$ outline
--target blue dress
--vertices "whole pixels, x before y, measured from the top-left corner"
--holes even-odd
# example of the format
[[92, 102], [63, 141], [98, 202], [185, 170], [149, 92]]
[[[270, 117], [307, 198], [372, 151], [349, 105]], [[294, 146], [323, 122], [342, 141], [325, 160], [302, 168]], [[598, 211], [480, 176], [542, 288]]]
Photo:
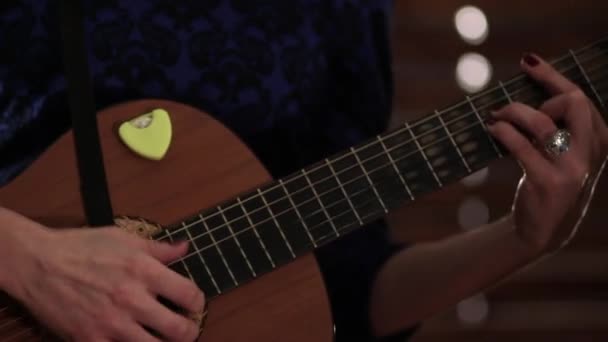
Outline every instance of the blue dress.
[[[392, 88], [388, 31], [392, 1], [388, 0], [203, 0], [86, 0], [85, 27], [97, 108], [101, 109], [120, 102], [143, 98], [163, 98], [186, 103], [209, 113], [236, 133], [253, 151], [274, 177], [281, 177], [385, 130], [391, 110]], [[0, 155], [0, 185], [5, 184], [21, 172], [70, 126], [65, 88], [56, 2], [49, 0], [21, 0], [0, 4]], [[389, 244], [386, 224], [380, 220], [316, 251], [330, 296], [338, 341], [371, 340], [368, 311], [370, 288], [377, 272], [390, 255], [402, 247]], [[403, 341], [409, 331], [393, 338]]]

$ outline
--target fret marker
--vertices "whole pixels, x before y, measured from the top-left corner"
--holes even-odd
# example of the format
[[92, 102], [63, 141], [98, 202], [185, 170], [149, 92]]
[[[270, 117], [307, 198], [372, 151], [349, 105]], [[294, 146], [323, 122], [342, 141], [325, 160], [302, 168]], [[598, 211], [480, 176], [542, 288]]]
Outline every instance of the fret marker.
[[[183, 258], [180, 258], [179, 261], [181, 262], [189, 276], [190, 280], [194, 281], [194, 278]], [[164, 231], [164, 232], [171, 242], [174, 243], [173, 237], [169, 231], [167, 230]]]
[[225, 222], [227, 227], [230, 232], [231, 236], [234, 240], [241, 254], [245, 260], [247, 265], [251, 272], [254, 277], [258, 277], [252, 266], [249, 260], [249, 259], [241, 245], [239, 240], [232, 228], [224, 213], [223, 209], [219, 206], [215, 207], [218, 209], [221, 215], [224, 222]]
[[435, 111], [436, 115], [448, 136], [452, 144], [456, 150], [460, 158], [464, 164], [469, 174], [472, 172], [459, 147], [456, 143], [453, 137], [443, 119], [439, 111]]
[[385, 213], [388, 213], [388, 210], [384, 202], [378, 192], [366, 169], [362, 163], [354, 148], [352, 147], [350, 148], [351, 152], [356, 159], [358, 166], [360, 167], [364, 174], [373, 191], [382, 207]]
[[252, 228], [255, 235], [259, 242], [273, 269], [277, 267], [276, 266], [274, 262], [269, 253], [265, 244], [261, 238], [258, 231], [249, 215], [249, 214], [242, 202], [240, 198], [241, 197], [237, 197], [237, 200], [246, 217], [248, 222]]
[[182, 222], [182, 229], [184, 229], [185, 230], [187, 235], [193, 246], [193, 248], [200, 259], [215, 288], [218, 292], [218, 294], [221, 294], [222, 292], [221, 288], [219, 287], [208, 266], [203, 256], [202, 257], [201, 249], [199, 249], [198, 245], [195, 240], [192, 236], [185, 222]]
[[273, 211], [270, 207], [261, 190], [258, 187], [257, 191], [259, 195], [267, 209], [281, 236], [285, 242], [287, 247], [288, 247], [290, 253], [295, 260], [296, 256], [293, 250], [291, 245], [287, 239], [277, 220], [275, 215]]
[[393, 158], [390, 153], [385, 144], [382, 137], [379, 135], [377, 135], [377, 139], [380, 143], [385, 153], [388, 157], [395, 171], [398, 176], [411, 199], [411, 201], [415, 199], [408, 185], [405, 181]]
[[408, 123], [407, 122], [404, 124], [406, 128], [410, 133], [414, 141], [417, 146], [418, 150], [421, 154], [427, 165], [433, 176], [440, 187], [444, 186], [439, 178], [439, 177], [435, 171], [422, 147], [419, 142], [416, 136]]
[[205, 228], [212, 242], [219, 254], [232, 280], [237, 287], [239, 285], [231, 269], [228, 264], [226, 259], [224, 255], [212, 233], [204, 218], [200, 213], [199, 217]]
[[325, 159], [326, 164], [329, 168], [332, 174], [336, 180], [338, 184], [340, 189], [356, 217], [360, 225], [363, 225], [363, 222], [360, 217], [358, 212], [357, 211], [348, 195], [345, 190], [342, 183], [339, 178], [329, 160]]
[[505, 96], [509, 103], [513, 103], [512, 99], [503, 82], [501, 81], [499, 81], [499, 86], [505, 95]]
[[313, 193], [321, 208], [328, 220], [332, 228], [336, 234], [336, 236], [340, 236], [340, 234], [333, 222], [327, 211], [320, 198], [317, 192], [304, 169], [302, 169], [301, 172], [304, 176], [309, 186]]
[[317, 248], [318, 246], [312, 235], [310, 230], [299, 210], [298, 207], [293, 200], [282, 179], [279, 179], [279, 182], [288, 199], [290, 203], [293, 207], [298, 217], [306, 231], [307, 234], [312, 243], [314, 248]]
[[469, 96], [465, 96], [467, 101], [471, 107], [478, 120], [485, 132], [488, 136], [488, 138], [491, 144], [497, 153], [498, 156], [501, 157], [503, 156], [499, 149], [495, 143], [493, 138], [488, 131], [487, 127], [485, 123], [477, 110], [476, 106], [474, 104]]

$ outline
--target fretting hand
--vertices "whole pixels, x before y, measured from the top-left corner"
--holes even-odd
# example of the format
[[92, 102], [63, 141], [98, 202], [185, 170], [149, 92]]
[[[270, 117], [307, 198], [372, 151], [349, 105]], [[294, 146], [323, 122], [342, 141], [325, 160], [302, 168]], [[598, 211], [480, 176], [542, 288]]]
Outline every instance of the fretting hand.
[[114, 228], [51, 230], [7, 210], [0, 208], [3, 226], [7, 225], [5, 231], [13, 237], [13, 243], [1, 253], [0, 270], [9, 275], [1, 278], [3, 288], [11, 295], [19, 300], [39, 319], [61, 337], [74, 341], [133, 341], [144, 342], [161, 340], [145, 330], [144, 326], [162, 334], [162, 340], [177, 341], [194, 341], [198, 334], [198, 326], [191, 320], [170, 310], [156, 299], [161, 296], [191, 312], [198, 312], [204, 306], [204, 295], [193, 282], [172, 271], [164, 265], [184, 255], [187, 251], [187, 243], [172, 245], [142, 239]]
[[[567, 241], [574, 234], [592, 196], [592, 190], [600, 175], [608, 154], [608, 129], [600, 114], [593, 104], [578, 87], [537, 56], [529, 54], [522, 59], [522, 67], [532, 78], [540, 83], [553, 95], [537, 110], [520, 103], [513, 103], [492, 114], [496, 122], [487, 126], [492, 134], [504, 145], [520, 163], [524, 171], [515, 198], [510, 218], [522, 239], [538, 252], [543, 252]], [[567, 151], [560, 153], [551, 153], [544, 147], [558, 131], [557, 122], [563, 123], [569, 135], [569, 141], [554, 141], [562, 147], [568, 147]]]

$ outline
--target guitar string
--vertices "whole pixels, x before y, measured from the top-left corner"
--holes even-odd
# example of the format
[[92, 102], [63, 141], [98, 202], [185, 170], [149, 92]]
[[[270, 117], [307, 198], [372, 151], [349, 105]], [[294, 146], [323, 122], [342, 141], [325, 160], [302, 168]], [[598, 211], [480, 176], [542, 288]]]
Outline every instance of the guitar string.
[[[0, 325], [0, 329], [7, 327], [20, 321], [26, 317], [22, 315], [12, 320], [5, 322]], [[354, 222], [337, 228], [342, 232], [346, 232], [347, 229], [358, 226], [358, 222]], [[34, 328], [30, 327], [30, 328], [23, 330], [16, 335], [9, 339], [13, 339]], [[361, 218], [364, 220], [368, 217], [370, 217], [382, 212], [381, 209], [380, 211], [376, 211], [370, 214]], [[333, 235], [331, 234], [327, 235], [324, 235], [316, 241], [323, 241], [327, 237]], [[334, 217], [338, 217], [348, 212], [342, 212]], [[362, 204], [368, 203], [374, 200], [374, 199], [366, 201]], [[8, 308], [7, 306], [0, 311], [1, 312]], [[326, 223], [327, 221], [323, 221]]]
[[[371, 202], [377, 203], [378, 197], [373, 196], [371, 199], [362, 203], [353, 203], [354, 209], [347, 210], [333, 216], [307, 229], [311, 235], [326, 224], [331, 223], [343, 215], [352, 214]], [[202, 248], [194, 247], [192, 252], [170, 264], [169, 265], [197, 256], [206, 250], [213, 248], [223, 242], [237, 237], [242, 233], [250, 231], [254, 227], [249, 227], [224, 238], [216, 241], [213, 245], [209, 245]], [[346, 203], [347, 199], [343, 198], [327, 205], [323, 205], [323, 207], [308, 214], [301, 219], [303, 221], [332, 208], [337, 205]], [[368, 172], [371, 174], [380, 171], [384, 171], [388, 170], [394, 173], [393, 163], [388, 163]], [[372, 187], [368, 185], [350, 195], [352, 199], [358, 195], [372, 191]], [[290, 208], [274, 215], [275, 218], [298, 209], [297, 208]], [[374, 181], [374, 185], [378, 190], [383, 184], [385, 185], [392, 180], [387, 180], [387, 182], [380, 183]], [[272, 221], [272, 219], [267, 219], [256, 224], [258, 231], [260, 230], [259, 224]], [[207, 234], [202, 234], [192, 239], [194, 241]], [[457, 157], [449, 161], [457, 161], [461, 164], [461, 160]], [[314, 239], [314, 245], [318, 244], [321, 239]], [[316, 197], [306, 202], [317, 202]], [[364, 180], [366, 176], [356, 178]], [[299, 219], [289, 223], [297, 223]], [[387, 197], [382, 197], [385, 203]], [[334, 188], [333, 191], [339, 190], [339, 188]], [[424, 161], [419, 164], [425, 164]], [[332, 192], [330, 190], [325, 193]], [[275, 229], [273, 227], [267, 229]], [[311, 247], [311, 244], [306, 245]], [[400, 160], [397, 158], [396, 162]], [[338, 229], [341, 227], [335, 227]]]
[[[411, 128], [415, 128], [418, 126], [423, 124], [432, 119], [436, 119], [441, 114], [458, 107], [468, 105], [469, 101], [465, 100], [439, 112], [427, 116], [422, 118], [413, 125], [408, 126]], [[474, 95], [470, 98], [472, 101], [496, 91], [501, 91], [499, 85]], [[608, 39], [608, 37], [602, 39], [579, 50], [574, 54], [578, 53], [579, 55], [588, 50], [594, 48], [604, 41]], [[521, 74], [502, 84], [506, 86], [525, 79], [526, 74]], [[553, 64], [558, 64], [572, 57], [569, 53], [549, 63]], [[386, 139], [403, 132], [407, 128], [402, 128], [388, 133], [384, 138]], [[177, 229], [173, 231], [176, 233], [192, 225], [202, 222], [199, 220]], [[604, 52], [600, 50], [599, 53], [594, 55], [586, 60], [579, 60], [583, 63], [588, 62], [596, 57], [603, 54]], [[366, 145], [357, 148], [358, 152], [362, 151], [375, 143], [371, 142]], [[575, 60], [573, 65], [569, 66], [566, 70], [570, 70], [579, 68]], [[277, 185], [264, 190], [262, 194], [266, 192], [277, 189], [281, 185]], [[259, 198], [261, 194], [257, 194], [243, 201], [244, 203], [255, 198]], [[334, 162], [338, 161], [352, 154], [348, 153], [333, 161]], [[238, 206], [240, 204], [234, 204], [228, 207], [222, 209], [227, 210]], [[220, 215], [220, 213], [215, 213], [205, 218], [208, 219]], [[320, 165], [319, 167], [310, 170], [307, 172], [314, 172], [325, 165]], [[475, 114], [475, 111], [467, 113], [468, 115]], [[500, 101], [505, 100], [502, 97]], [[530, 85], [526, 85], [525, 89]], [[284, 184], [288, 184], [288, 182], [284, 182]], [[460, 118], [462, 117], [457, 117], [456, 120]], [[442, 128], [436, 128], [439, 130]]]
[[[340, 231], [344, 232], [350, 229], [350, 228], [359, 226], [358, 222], [352, 222], [351, 224], [344, 226], [340, 227]], [[22, 335], [27, 332], [28, 332], [34, 329], [30, 327], [30, 328], [26, 329], [10, 338], [10, 340], [12, 340], [17, 337]], [[384, 211], [380, 210], [365, 216], [363, 219], [365, 219], [368, 217], [374, 216], [379, 213], [381, 213]], [[318, 241], [321, 241], [327, 237], [329, 235], [327, 235], [318, 239]], [[18, 319], [14, 321], [17, 321], [21, 318]], [[332, 235], [334, 234], [329, 234]]]
[[[341, 227], [341, 231], [344, 232], [348, 232], [351, 228], [360, 226], [360, 224], [356, 221], [354, 221], [345, 226]], [[374, 216], [379, 214], [383, 214], [385, 212], [382, 210], [378, 210], [364, 217], [363, 220], [366, 220], [367, 217], [374, 217]], [[599, 78], [595, 80], [597, 81], [605, 81], [606, 79], [607, 73], [602, 73], [604, 74]], [[329, 236], [329, 237], [333, 236], [333, 233], [329, 234], [327, 234], [324, 236], [318, 239], [318, 241], [322, 241], [323, 240]], [[458, 158], [453, 158], [452, 161], [454, 160], [458, 160]], [[606, 88], [603, 84], [602, 89]], [[596, 70], [600, 67], [596, 67], [598, 68], [593, 68]], [[309, 243], [308, 247], [312, 246]], [[397, 197], [397, 199], [401, 199], [402, 198]], [[595, 89], [598, 90], [599, 88]]]
[[[354, 226], [358, 226], [358, 222], [354, 222], [346, 226], [340, 227], [340, 230], [344, 231], [344, 230], [350, 228], [348, 227], [352, 225]], [[321, 241], [329, 235], [325, 235], [317, 240], [317, 241]], [[378, 211], [378, 212], [371, 214], [365, 217], [376, 215], [374, 214], [380, 213], [383, 211]], [[7, 309], [7, 307], [4, 307], [6, 308], [0, 309], [0, 313], [3, 311]], [[4, 327], [8, 324], [6, 323], [2, 325], [0, 327]], [[22, 317], [19, 318], [14, 321], [17, 321], [21, 319]], [[343, 214], [340, 214], [337, 216], [341, 216]], [[184, 259], [188, 257], [184, 257], [183, 259]], [[10, 321], [7, 323], [11, 323]], [[195, 240], [196, 238], [192, 239]]]
[[[175, 261], [174, 263], [187, 259], [191, 257], [195, 257], [203, 251], [209, 249], [222, 242], [236, 237], [242, 233], [253, 229], [253, 227], [249, 227], [225, 238], [217, 241], [212, 245], [205, 246], [204, 248], [196, 249], [191, 253]], [[381, 170], [385, 170], [387, 169], [392, 170], [392, 161], [391, 163], [387, 163], [367, 173], [369, 174]], [[309, 233], [325, 224], [331, 222], [331, 219], [321, 222], [320, 224], [308, 229]], [[345, 199], [336, 201], [325, 207], [326, 210], [338, 204], [344, 204]], [[361, 190], [350, 196], [353, 197], [364, 192], [372, 190], [372, 188], [368, 186]], [[291, 211], [298, 210], [294, 208], [290, 208], [280, 213], [273, 215], [276, 217]], [[454, 158], [448, 158], [445, 162], [450, 162], [457, 161], [461, 163], [462, 159], [458, 157]], [[317, 214], [322, 212], [323, 209], [319, 209], [304, 218], [309, 218]], [[352, 213], [352, 210], [348, 210], [333, 217], [335, 218], [348, 213]], [[203, 236], [207, 235], [209, 233], [203, 233], [193, 238], [192, 242]], [[339, 186], [324, 193], [325, 194], [330, 193], [328, 192], [339, 190]], [[258, 225], [262, 223], [271, 221], [271, 219], [267, 219], [256, 224]], [[466, 130], [472, 126], [480, 125], [480, 123], [475, 124], [465, 128]], [[398, 161], [411, 155], [411, 154], [395, 160]], [[301, 204], [312, 201], [316, 201], [316, 197], [312, 199]], [[420, 162], [419, 165], [427, 164], [425, 162]], [[366, 176], [362, 176], [357, 179], [364, 179]], [[440, 140], [447, 141], [448, 138], [444, 138]], [[377, 199], [373, 197], [372, 201], [377, 201]], [[375, 184], [373, 185], [378, 186], [383, 183]], [[301, 221], [298, 219], [293, 222]], [[419, 153], [418, 151], [414, 153]]]
[[[296, 191], [287, 193], [278, 199], [253, 210], [248, 211], [248, 214], [231, 218], [220, 225], [207, 230], [203, 233], [196, 236], [193, 240], [206, 236], [233, 223], [242, 219], [248, 215], [254, 214], [260, 211], [268, 210], [272, 205], [285, 200], [304, 191], [310, 191], [312, 186], [307, 186]], [[387, 157], [389, 153], [408, 144], [412, 144], [412, 141], [406, 141], [388, 148], [385, 152], [375, 155], [349, 167], [339, 170], [336, 175], [337, 176], [344, 174], [351, 170], [361, 168], [361, 165], [374, 159], [381, 157]], [[187, 224], [184, 223], [182, 227], [169, 231], [165, 231], [166, 237], [172, 237], [186, 229], [190, 228], [215, 216], [214, 214]], [[295, 207], [301, 206], [311, 202], [317, 201], [317, 198], [339, 189], [339, 187], [335, 187], [317, 195], [310, 199], [296, 204]], [[447, 141], [450, 136], [439, 139], [435, 139], [431, 145], [426, 145], [415, 151], [405, 156], [419, 155], [424, 149], [430, 147], [434, 144]], [[477, 121], [476, 123], [465, 127], [457, 131], [450, 132], [451, 136], [458, 135], [464, 131], [481, 124]], [[313, 186], [321, 184], [326, 181], [336, 179], [334, 175], [312, 182]], [[344, 186], [357, 181], [362, 180], [367, 176], [364, 175], [354, 178], [343, 184]], [[260, 224], [273, 220], [270, 218], [256, 223]], [[221, 209], [224, 213], [235, 205]], [[413, 166], [425, 164], [427, 162], [423, 161]], [[441, 128], [431, 132], [443, 131], [445, 129]], [[371, 175], [375, 170], [369, 171], [365, 170]], [[246, 211], [240, 203], [241, 210]], [[277, 218], [281, 213], [273, 215]], [[303, 175], [298, 178], [302, 180]], [[246, 200], [240, 202], [243, 204]]]
[[10, 336], [5, 340], [3, 341], [7, 342], [11, 342], [27, 333], [35, 329], [32, 327], [27, 327], [29, 328], [22, 329], [22, 330], [17, 332]]
[[[8, 342], [12, 341], [17, 338], [34, 329], [35, 328], [29, 327], [14, 333], [5, 340]], [[356, 221], [351, 222], [351, 223], [337, 227], [340, 231], [341, 234], [345, 232], [352, 227], [355, 227], [359, 225]], [[13, 324], [17, 323], [22, 320], [25, 316], [20, 316], [20, 317], [4, 323], [0, 325], [0, 329], [4, 328]], [[360, 218], [365, 221], [366, 219], [384, 211], [379, 210]], [[326, 238], [331, 236], [334, 234], [329, 234], [321, 237], [317, 239], [317, 243], [322, 241]], [[346, 211], [333, 217], [336, 218], [350, 212]], [[364, 205], [370, 202], [374, 200], [374, 199], [362, 203]], [[368, 190], [372, 188], [368, 188], [359, 192], [360, 193]], [[4, 309], [0, 310], [0, 313], [8, 308], [5, 307]], [[326, 223], [329, 221], [325, 221], [320, 224]], [[315, 226], [310, 230], [314, 230]], [[454, 158], [455, 161], [459, 158]], [[218, 241], [219, 244], [222, 241]], [[172, 262], [169, 266], [173, 264]]]
[[[17, 318], [10, 321], [5, 322], [2, 324], [0, 324], [0, 329], [7, 327], [20, 321], [25, 316], [21, 316]], [[329, 221], [324, 221], [317, 225], [311, 228], [311, 231], [319, 226], [324, 224]], [[343, 232], [345, 228], [348, 228], [349, 224], [345, 226], [340, 226], [338, 229]], [[366, 188], [356, 193], [358, 194], [367, 191], [372, 188]], [[339, 217], [349, 212], [343, 212], [333, 217], [335, 218]], [[317, 242], [321, 241], [329, 235], [325, 235], [318, 239], [317, 238]], [[9, 308], [5, 307], [0, 309], [0, 313]], [[207, 248], [200, 249], [197, 253], [199, 253], [210, 247], [205, 247]], [[175, 262], [169, 264], [168, 267], [180, 261], [176, 260]], [[188, 259], [188, 255], [184, 257], [181, 260]], [[194, 237], [193, 241], [197, 239], [199, 237]], [[367, 201], [362, 204], [364, 204], [371, 201]], [[216, 243], [221, 243], [221, 240]], [[240, 233], [234, 235], [238, 235]]]
[[[2, 329], [26, 317], [23, 315], [18, 315], [17, 314], [18, 318], [14, 320], [11, 320], [4, 322], [3, 321], [1, 325], [0, 323], [0, 329]], [[9, 307], [7, 306], [3, 308], [3, 311], [9, 309]]]
[[[260, 198], [263, 194], [273, 190], [281, 189], [282, 185], [278, 184], [262, 191], [241, 201], [241, 203], [236, 203], [224, 208], [217, 212], [179, 227], [170, 231], [166, 229], [165, 234], [171, 236], [179, 233], [193, 226], [215, 217], [228, 210], [239, 207], [244, 208], [243, 204], [253, 199]], [[403, 127], [380, 139], [384, 140], [395, 134], [410, 130], [413, 138], [388, 149], [388, 152], [407, 144], [412, 143], [434, 133], [445, 130], [442, 125], [427, 131], [418, 137], [416, 137], [411, 129], [415, 128], [419, 123], [416, 125]], [[226, 227], [230, 224], [246, 217], [246, 215], [242, 215], [221, 225], [208, 230], [204, 235], [208, 235], [214, 231]], [[456, 122], [460, 122], [464, 118], [476, 116], [476, 112], [472, 111], [461, 115], [449, 121], [444, 122], [445, 126]], [[265, 210], [271, 205], [287, 199], [287, 195], [283, 195], [282, 197], [275, 201], [249, 212], [251, 214]], [[485, 110], [496, 104], [509, 99], [505, 96], [476, 109], [479, 112]], [[534, 85], [527, 84], [527, 85], [509, 94], [510, 97], [515, 96], [524, 91], [534, 87]], [[360, 152], [371, 146], [375, 146], [379, 141], [373, 139], [370, 143], [355, 150], [354, 153]], [[559, 72], [565, 73], [578, 70], [578, 66], [576, 63]], [[330, 162], [334, 163], [342, 159], [350, 156], [354, 156], [353, 151], [351, 151]], [[329, 179], [335, 179], [334, 175], [315, 181], [312, 186], [320, 184]], [[336, 176], [354, 168], [359, 168], [358, 164], [346, 168], [337, 172]], [[308, 186], [290, 193], [291, 196], [312, 188]], [[309, 174], [325, 166], [325, 164], [322, 164], [316, 168], [304, 172]], [[285, 178], [293, 177], [296, 179], [301, 179], [302, 175], [297, 173], [294, 175], [290, 175]], [[361, 162], [364, 163], [387, 153], [373, 156]], [[499, 86], [485, 92], [490, 92], [501, 91]], [[464, 102], [451, 108], [455, 108], [468, 104]], [[289, 179], [282, 183], [286, 185], [293, 181]], [[598, 56], [596, 55], [583, 62], [588, 62]], [[584, 75], [581, 75], [575, 78], [585, 80]], [[450, 132], [452, 136], [461, 132]], [[508, 86], [508, 83], [503, 84]], [[426, 120], [430, 119], [427, 116]], [[203, 236], [199, 235], [197, 238]]]
[[[18, 321], [23, 318], [25, 317], [23, 316], [20, 317], [12, 321], [5, 322], [4, 324], [0, 325], [0, 329], [6, 326], [11, 323]], [[588, 62], [593, 59], [604, 53], [601, 50], [599, 53], [590, 58], [589, 58], [583, 62], [582, 60], [581, 63]], [[551, 63], [555, 64], [566, 59], [571, 56], [566, 55]], [[519, 76], [514, 78], [508, 82], [503, 84], [506, 85], [513, 82], [515, 82], [518, 78], [522, 78], [526, 76], [525, 75], [521, 75]], [[591, 45], [582, 49], [578, 52], [579, 54], [583, 51], [587, 50], [591, 48], [594, 48], [597, 43], [595, 43]], [[482, 96], [482, 94], [490, 92], [491, 92], [499, 90], [495, 87], [484, 92], [477, 94], [477, 96]], [[575, 64], [575, 65], [567, 68], [566, 71], [559, 71], [562, 72], [566, 72], [570, 70], [575, 69], [579, 66]], [[179, 260], [176, 260], [176, 262], [183, 260], [190, 257], [194, 255], [196, 253], [185, 256]], [[347, 228], [351, 225], [357, 226], [360, 225], [356, 222], [353, 222], [353, 223], [342, 228], [340, 229], [343, 229]], [[467, 104], [463, 102], [462, 104], [458, 104], [453, 106], [452, 108], [456, 108], [462, 105]], [[9, 308], [10, 307], [5, 307], [0, 309], [0, 313], [1, 313]], [[482, 108], [479, 109], [481, 110], [486, 109], [491, 106], [490, 104], [490, 106], [486, 106]], [[200, 235], [192, 239], [195, 240], [200, 237], [202, 236]], [[319, 239], [319, 241], [322, 241], [327, 235]], [[529, 88], [529, 85], [526, 86], [521, 88]], [[515, 92], [510, 94], [513, 95], [518, 94]], [[588, 74], [591, 75], [591, 71], [588, 71]], [[479, 125], [482, 123], [477, 123], [474, 125]], [[375, 157], [369, 159], [377, 158], [379, 156], [375, 156]], [[582, 77], [577, 77], [579, 78], [577, 79], [584, 78], [584, 76]], [[428, 116], [425, 121], [430, 119]], [[372, 188], [368, 188], [368, 189], [363, 191], [365, 191], [371, 189]], [[413, 128], [416, 126], [411, 126], [409, 127]], [[227, 211], [228, 208], [223, 209]], [[417, 123], [421, 125], [421, 122]], [[312, 173], [315, 170], [311, 170]], [[594, 69], [600, 69], [598, 68], [600, 67], [596, 68]], [[455, 160], [459, 158], [455, 158], [454, 160]], [[325, 223], [329, 221], [325, 221], [324, 223]], [[448, 110], [444, 110], [444, 112], [446, 111]], [[388, 165], [390, 164], [387, 164], [384, 166]], [[267, 191], [269, 190], [271, 189], [267, 189]], [[384, 211], [380, 211], [378, 212], [382, 212]], [[503, 98], [501, 101], [504, 100]], [[471, 112], [469, 115], [472, 114]], [[216, 228], [219, 229], [220, 227]], [[220, 240], [218, 243], [221, 242]]]
[[[389, 149], [389, 152], [393, 149], [400, 147], [403, 145], [410, 143], [410, 141], [406, 141], [404, 142], [399, 144]], [[514, 92], [510, 95], [515, 95], [519, 92], [520, 92], [524, 91], [521, 89], [526, 89], [530, 87], [528, 86], [518, 90], [518, 92]], [[378, 157], [379, 156], [374, 156], [362, 161], [361, 163], [364, 163], [370, 160]], [[321, 180], [316, 183], [312, 183], [315, 184], [321, 183], [324, 181], [332, 178], [333, 177], [328, 177]], [[319, 194], [319, 198], [325, 194], [335, 190], [336, 189], [332, 189], [324, 193]], [[504, 99], [502, 99], [498, 101], [494, 101], [489, 105], [491, 106], [492, 105], [497, 103], [503, 100]], [[344, 172], [359, 166], [354, 166], [347, 169], [346, 170], [340, 170]], [[0, 308], [0, 313], [1, 313], [9, 307], [3, 307], [5, 308]], [[195, 237], [192, 239], [195, 240], [201, 237], [203, 235], [199, 235]], [[273, 204], [279, 202], [277, 201], [269, 203], [269, 206]], [[480, 108], [480, 110], [483, 110], [490, 106], [484, 106], [484, 108]], [[208, 231], [210, 232], [205, 234], [205, 235], [209, 234], [215, 230], [214, 228], [213, 230]], [[573, 69], [573, 67], [569, 67], [567, 71], [569, 71]], [[446, 124], [451, 124], [449, 123], [453, 122], [457, 120], [453, 120], [450, 122], [446, 122]], [[460, 132], [453, 132], [452, 135], [458, 134]], [[227, 222], [229, 224], [234, 222], [236, 220], [231, 221]], [[305, 201], [307, 202], [300, 203], [300, 205], [305, 204], [309, 201]], [[470, 126], [476, 126], [480, 124], [478, 123], [475, 124]], [[463, 128], [466, 129], [471, 128], [468, 126]], [[296, 192], [292, 193], [290, 194], [292, 195], [298, 193]], [[266, 221], [262, 221], [257, 224], [263, 223]], [[177, 233], [177, 230], [172, 232], [173, 233]], [[433, 129], [435, 130], [439, 130], [444, 128], [439, 128], [441, 129]], [[357, 179], [362, 179], [362, 177], [358, 177]], [[217, 227], [216, 229], [220, 229], [222, 227]], [[0, 325], [0, 329], [4, 326]], [[281, 214], [279, 214], [275, 216], [279, 216]], [[308, 200], [311, 201], [316, 199], [311, 199], [313, 200]], [[422, 149], [423, 149], [427, 147], [423, 147]], [[285, 198], [281, 199], [284, 200]], [[394, 160], [397, 161], [399, 160]], [[340, 174], [339, 172], [338, 175]]]
[[[209, 248], [212, 248], [223, 241], [236, 237], [240, 234], [253, 229], [253, 227], [249, 227], [231, 235], [226, 238], [217, 241], [213, 244], [198, 249], [182, 258], [185, 259]], [[306, 201], [299, 203], [296, 207], [285, 210], [272, 216], [277, 217], [295, 210], [300, 206], [310, 202], [318, 201], [317, 198], [334, 191], [340, 190], [339, 186], [330, 189]], [[430, 144], [424, 146], [420, 149], [394, 160], [396, 162], [409, 157], [418, 155], [423, 150], [433, 146], [441, 142], [447, 142], [450, 137], [444, 137], [434, 141]], [[237, 221], [246, 217], [246, 215], [231, 220], [223, 224], [198, 235], [192, 238], [193, 241], [208, 235]], [[375, 172], [384, 170], [388, 168], [392, 168], [393, 162], [383, 165], [367, 172], [369, 176]], [[473, 127], [483, 124], [479, 122], [477, 122], [452, 133], [451, 135], [456, 135]], [[360, 180], [365, 180], [366, 176], [363, 175], [352, 179], [347, 182], [342, 184], [344, 186]], [[285, 196], [280, 199], [252, 212], [266, 209], [272, 204], [288, 199]], [[337, 204], [343, 204], [344, 199], [323, 207], [328, 209]], [[386, 154], [382, 154], [371, 157], [361, 162], [364, 163], [375, 158], [386, 156]], [[259, 225], [273, 220], [273, 218], [269, 218], [256, 223], [255, 225]], [[322, 208], [305, 217], [309, 218], [321, 212], [324, 209]], [[334, 179], [334, 177], [329, 177], [312, 184], [317, 185], [328, 179]], [[417, 166], [426, 164], [426, 160], [421, 162], [412, 164], [412, 166]], [[359, 168], [358, 164], [341, 171], [345, 172], [354, 168]], [[409, 141], [395, 146], [393, 149], [409, 143]], [[457, 160], [462, 162], [462, 158], [456, 158], [452, 159], [446, 159], [452, 161]], [[367, 187], [362, 191], [367, 191], [373, 188]], [[361, 191], [351, 195], [353, 197], [361, 193]], [[291, 195], [307, 189], [303, 189], [290, 194]], [[311, 232], [315, 229], [312, 228], [307, 231]], [[174, 230], [174, 233], [169, 235], [177, 234]], [[203, 222], [201, 219], [198, 223]], [[176, 262], [182, 261], [178, 259]], [[197, 223], [192, 223], [191, 226]]]

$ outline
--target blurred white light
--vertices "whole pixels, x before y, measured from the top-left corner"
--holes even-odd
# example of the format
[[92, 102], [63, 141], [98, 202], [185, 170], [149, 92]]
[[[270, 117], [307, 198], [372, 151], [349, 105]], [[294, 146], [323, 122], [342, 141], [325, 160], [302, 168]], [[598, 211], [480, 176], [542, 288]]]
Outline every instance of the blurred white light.
[[487, 180], [489, 173], [489, 171], [487, 167], [482, 169], [481, 169], [462, 179], [461, 182], [464, 185], [470, 187], [475, 187], [481, 185]]
[[489, 311], [489, 307], [488, 302], [484, 294], [478, 294], [478, 295], [471, 297], [460, 302], [457, 306], [457, 314], [459, 319], [462, 323], [469, 324], [479, 324], [486, 320]]
[[484, 224], [488, 223], [490, 215], [488, 207], [485, 202], [478, 198], [474, 197], [471, 197], [462, 202], [462, 203], [458, 209], [458, 221], [461, 228], [465, 230], [469, 230], [480, 226]]
[[456, 69], [456, 79], [460, 87], [464, 90], [470, 93], [476, 92], [484, 88], [490, 81], [492, 77], [492, 70], [490, 62], [482, 55], [475, 53], [466, 53], [459, 58]]
[[484, 13], [479, 8], [472, 6], [464, 6], [457, 11], [454, 17], [455, 26], [462, 39], [471, 44], [476, 45], [483, 43], [488, 36], [489, 28], [487, 19]]

